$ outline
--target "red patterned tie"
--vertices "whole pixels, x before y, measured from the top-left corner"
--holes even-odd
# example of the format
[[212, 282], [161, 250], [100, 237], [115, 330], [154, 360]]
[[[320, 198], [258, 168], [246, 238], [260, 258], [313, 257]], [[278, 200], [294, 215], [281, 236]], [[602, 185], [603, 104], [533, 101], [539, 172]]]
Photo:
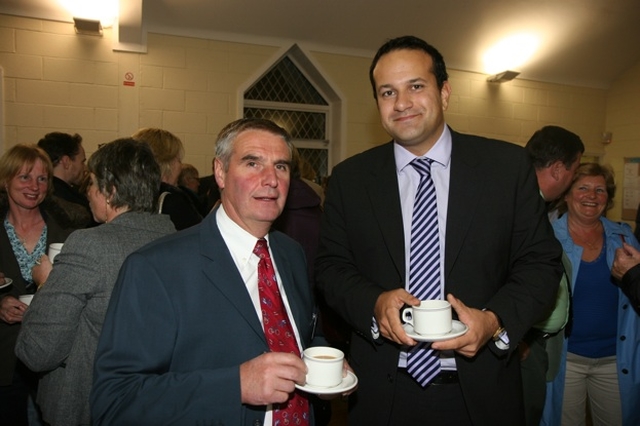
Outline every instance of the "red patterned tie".
[[[274, 352], [287, 352], [292, 353], [299, 357], [300, 353], [292, 326], [287, 315], [277, 283], [276, 276], [271, 260], [266, 239], [259, 239], [253, 251], [260, 259], [258, 266], [258, 287], [263, 320], [263, 327], [270, 350]], [[273, 416], [273, 426], [296, 425], [309, 425], [309, 405], [308, 400], [296, 391], [286, 404], [278, 406], [274, 405]]]

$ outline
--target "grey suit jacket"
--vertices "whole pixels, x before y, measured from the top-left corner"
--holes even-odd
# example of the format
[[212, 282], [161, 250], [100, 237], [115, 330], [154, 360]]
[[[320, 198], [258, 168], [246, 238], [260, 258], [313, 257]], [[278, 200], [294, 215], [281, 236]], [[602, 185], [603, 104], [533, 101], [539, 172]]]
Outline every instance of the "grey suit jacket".
[[[518, 342], [529, 328], [544, 317], [554, 301], [561, 272], [561, 249], [552, 232], [544, 211], [533, 170], [523, 149], [515, 145], [452, 132], [452, 150], [445, 250], [445, 293], [451, 293], [468, 306], [479, 309], [488, 308], [500, 316], [512, 342]], [[333, 170], [327, 193], [316, 267], [317, 282], [328, 303], [354, 327], [350, 362], [360, 380], [350, 415], [352, 424], [386, 425], [391, 411], [400, 347], [389, 340], [372, 341], [371, 324], [375, 302], [382, 292], [404, 287], [405, 279], [404, 237], [398, 183], [392, 142], [347, 159]], [[472, 359], [456, 356], [462, 390], [474, 424], [499, 425], [521, 424], [523, 415], [519, 363], [490, 342]]]
[[[113, 294], [96, 354], [94, 387], [91, 396], [92, 417], [96, 425], [258, 425], [263, 423], [265, 406], [242, 405], [239, 368], [242, 363], [269, 351], [262, 327], [244, 282], [219, 231], [214, 210], [200, 224], [157, 241], [131, 255], [124, 264]], [[304, 252], [296, 242], [280, 232], [270, 232], [269, 241], [303, 346], [311, 346], [315, 322], [314, 303], [308, 282]]]
[[145, 213], [128, 212], [116, 217], [112, 222], [88, 229], [76, 231], [68, 237], [61, 253], [56, 257], [54, 266], [44, 286], [38, 291], [25, 315], [16, 346], [16, 354], [30, 369], [44, 373], [39, 385], [37, 401], [42, 409], [44, 420], [53, 426], [90, 425], [89, 397], [92, 381], [92, 371], [95, 351], [112, 290], [122, 263], [131, 252], [145, 244], [175, 230], [168, 216]]

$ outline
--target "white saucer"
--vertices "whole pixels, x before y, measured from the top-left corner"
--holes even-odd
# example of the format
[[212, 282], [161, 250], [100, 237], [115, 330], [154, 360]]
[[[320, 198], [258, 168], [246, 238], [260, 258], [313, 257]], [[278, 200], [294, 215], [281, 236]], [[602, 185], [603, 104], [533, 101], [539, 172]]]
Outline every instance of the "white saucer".
[[298, 389], [309, 393], [318, 395], [333, 394], [343, 393], [348, 391], [354, 388], [357, 384], [358, 380], [354, 373], [348, 370], [347, 376], [343, 378], [342, 382], [338, 385], [333, 387], [318, 387], [307, 385], [302, 386], [297, 384], [294, 386]]
[[435, 342], [447, 340], [455, 338], [460, 336], [464, 334], [468, 331], [468, 327], [464, 324], [456, 320], [452, 320], [452, 328], [450, 332], [445, 334], [431, 335], [422, 335], [415, 332], [412, 325], [406, 323], [403, 325], [404, 329], [408, 336], [417, 341], [424, 342]]
[[12, 279], [8, 278], [5, 277], [5, 284], [0, 285], [0, 289], [7, 287], [12, 284]]

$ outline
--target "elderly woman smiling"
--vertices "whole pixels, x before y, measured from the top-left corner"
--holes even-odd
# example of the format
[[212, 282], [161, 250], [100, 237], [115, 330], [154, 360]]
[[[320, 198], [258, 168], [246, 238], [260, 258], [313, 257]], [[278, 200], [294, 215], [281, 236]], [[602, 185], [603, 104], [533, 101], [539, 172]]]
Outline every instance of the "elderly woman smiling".
[[611, 270], [615, 252], [625, 241], [638, 249], [639, 245], [629, 226], [609, 220], [603, 216], [612, 206], [615, 189], [613, 174], [609, 168], [593, 163], [586, 163], [579, 167], [560, 207], [561, 217], [553, 223], [554, 230], [572, 264], [573, 322], [571, 333], [565, 342], [561, 369], [548, 391], [543, 424], [559, 425], [578, 425], [585, 424], [586, 401], [589, 400], [594, 425], [640, 425], [640, 371], [639, 364], [640, 319], [623, 293], [612, 281]]
[[24, 316], [23, 325], [16, 346], [16, 355], [34, 371], [44, 372], [38, 389], [37, 402], [42, 411], [44, 420], [52, 426], [90, 424], [89, 394], [91, 387], [94, 354], [113, 286], [120, 268], [127, 255], [148, 242], [175, 230], [167, 215], [154, 214], [157, 194], [160, 186], [160, 170], [147, 144], [130, 139], [120, 139], [103, 146], [90, 157], [88, 165], [91, 181], [88, 193], [91, 210], [96, 221], [103, 224], [94, 228], [79, 230], [69, 236], [53, 267], [45, 255], [41, 260], [41, 265], [34, 268], [34, 277], [41, 286]]

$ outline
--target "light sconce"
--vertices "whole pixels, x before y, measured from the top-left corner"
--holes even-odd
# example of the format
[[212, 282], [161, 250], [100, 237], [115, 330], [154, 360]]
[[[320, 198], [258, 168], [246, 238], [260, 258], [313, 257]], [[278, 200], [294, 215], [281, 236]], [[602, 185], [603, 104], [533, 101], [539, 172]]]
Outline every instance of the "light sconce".
[[606, 145], [611, 143], [612, 141], [612, 132], [608, 131], [606, 131], [602, 133], [602, 143]]
[[76, 33], [78, 34], [96, 36], [103, 36], [103, 29], [100, 20], [94, 20], [74, 17], [74, 28]]
[[508, 71], [510, 70], [493, 75], [489, 76], [487, 79], [488, 82], [499, 83], [510, 81], [517, 77], [520, 73], [515, 71]]

